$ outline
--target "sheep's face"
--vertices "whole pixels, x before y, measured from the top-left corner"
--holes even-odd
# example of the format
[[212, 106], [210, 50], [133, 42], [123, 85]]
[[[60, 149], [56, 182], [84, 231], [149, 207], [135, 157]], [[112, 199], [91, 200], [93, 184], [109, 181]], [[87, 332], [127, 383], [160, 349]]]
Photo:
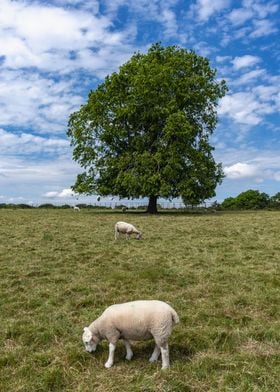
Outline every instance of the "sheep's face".
[[85, 350], [88, 352], [92, 352], [96, 351], [96, 348], [99, 341], [99, 338], [93, 334], [92, 333], [88, 327], [85, 327], [84, 330], [82, 338], [83, 342], [85, 346]]
[[141, 238], [142, 240], [142, 233], [140, 232], [136, 235], [136, 239], [140, 240]]

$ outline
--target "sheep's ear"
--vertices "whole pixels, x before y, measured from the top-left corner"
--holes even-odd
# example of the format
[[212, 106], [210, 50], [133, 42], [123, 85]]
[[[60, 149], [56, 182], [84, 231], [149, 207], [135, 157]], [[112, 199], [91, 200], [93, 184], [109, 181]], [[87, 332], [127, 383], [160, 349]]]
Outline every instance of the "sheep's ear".
[[84, 328], [84, 333], [88, 334], [86, 335], [92, 336], [92, 334], [91, 330], [87, 327]]

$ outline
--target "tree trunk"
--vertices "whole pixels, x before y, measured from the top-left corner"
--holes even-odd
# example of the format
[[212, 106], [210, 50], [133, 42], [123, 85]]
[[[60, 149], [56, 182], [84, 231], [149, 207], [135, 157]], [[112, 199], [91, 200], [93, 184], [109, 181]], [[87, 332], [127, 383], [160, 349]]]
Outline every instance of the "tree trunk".
[[157, 200], [158, 196], [150, 196], [149, 198], [149, 202], [147, 210], [148, 213], [152, 214], [156, 214], [157, 212]]

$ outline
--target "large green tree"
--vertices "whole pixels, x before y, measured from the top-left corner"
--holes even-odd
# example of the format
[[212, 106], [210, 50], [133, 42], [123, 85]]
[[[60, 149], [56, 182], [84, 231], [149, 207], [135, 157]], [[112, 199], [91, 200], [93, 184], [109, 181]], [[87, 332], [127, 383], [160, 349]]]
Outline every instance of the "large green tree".
[[217, 123], [216, 107], [219, 98], [223, 97], [227, 89], [225, 82], [215, 80], [216, 70], [210, 67], [208, 59], [176, 46], [164, 47], [157, 43], [151, 46], [146, 54], [137, 53], [116, 72], [108, 76], [95, 90], [90, 92], [87, 103], [69, 117], [68, 133], [73, 147], [73, 158], [84, 168], [84, 172], [78, 175], [73, 190], [78, 193], [108, 195], [132, 198], [149, 197], [148, 212], [155, 213], [158, 197], [171, 198], [182, 196], [186, 199], [201, 201], [215, 195], [215, 188], [223, 177], [221, 165], [216, 164], [212, 155], [213, 148], [209, 143], [209, 137], [213, 132]]

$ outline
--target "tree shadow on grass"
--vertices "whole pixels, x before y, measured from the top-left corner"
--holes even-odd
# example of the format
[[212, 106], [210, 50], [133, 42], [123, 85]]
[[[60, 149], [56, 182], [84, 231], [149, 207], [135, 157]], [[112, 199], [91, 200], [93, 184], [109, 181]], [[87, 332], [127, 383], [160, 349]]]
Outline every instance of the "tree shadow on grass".
[[172, 361], [180, 360], [189, 361], [190, 361], [195, 354], [195, 351], [191, 350], [187, 347], [184, 345], [177, 344], [175, 343], [176, 344], [172, 344], [169, 346], [170, 352], [170, 356]]
[[125, 217], [130, 215], [147, 216], [181, 216], [179, 215], [186, 216], [190, 216], [195, 215], [202, 216], [206, 215], [209, 216], [213, 216], [222, 215], [223, 211], [218, 211], [207, 209], [209, 210], [160, 210], [155, 214], [151, 214], [144, 210], [140, 210], [134, 209], [130, 210], [130, 209], [126, 210], [126, 212], [122, 212], [121, 210], [109, 209], [105, 210], [96, 210], [90, 211], [90, 213], [97, 214], [108, 214], [119, 215]]

